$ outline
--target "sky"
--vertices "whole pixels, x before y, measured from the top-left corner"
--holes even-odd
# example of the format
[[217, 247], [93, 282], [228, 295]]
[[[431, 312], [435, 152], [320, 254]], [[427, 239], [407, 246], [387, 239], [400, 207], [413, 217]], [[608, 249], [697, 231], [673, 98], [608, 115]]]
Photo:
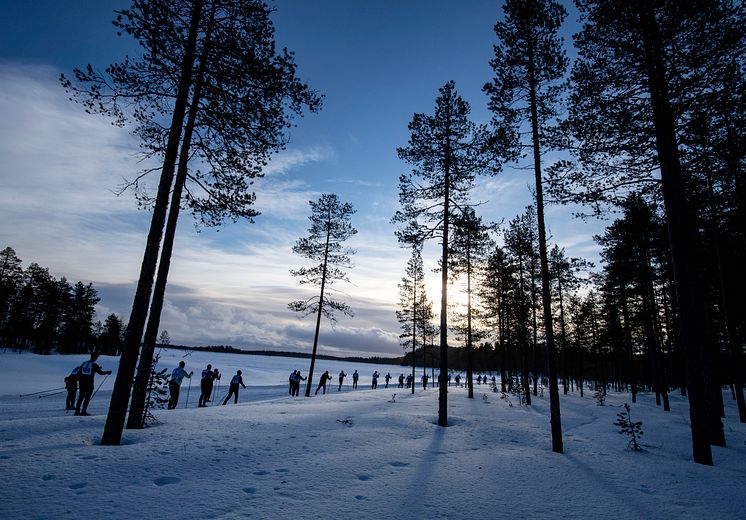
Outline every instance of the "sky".
[[[393, 0], [273, 0], [276, 41], [295, 53], [299, 77], [325, 97], [321, 112], [297, 119], [288, 147], [269, 164], [265, 177], [256, 181], [257, 209], [263, 214], [253, 223], [229, 223], [218, 229], [196, 228], [190, 215], [183, 213], [178, 228], [161, 325], [178, 345], [228, 344], [247, 349], [311, 351], [314, 319], [301, 319], [286, 308], [289, 301], [311, 296], [288, 272], [307, 264], [290, 249], [308, 231], [309, 201], [331, 192], [357, 208], [352, 222], [359, 232], [348, 244], [355, 250], [349, 284], [339, 284], [336, 295], [356, 312], [353, 318], [340, 317], [335, 327], [322, 323], [320, 353], [399, 356], [398, 287], [410, 252], [398, 246], [390, 219], [398, 208], [397, 179], [410, 168], [397, 158], [396, 149], [408, 143], [407, 125], [415, 112], [432, 113], [438, 88], [453, 79], [461, 96], [471, 104], [473, 122], [488, 123], [490, 118], [481, 86], [490, 80], [494, 24], [501, 14], [499, 1]], [[0, 1], [0, 227], [0, 248], [13, 247], [25, 267], [32, 261], [49, 268], [53, 276], [93, 283], [101, 298], [96, 317], [102, 320], [112, 312], [128, 320], [150, 218], [148, 211], [138, 210], [132, 194], [115, 195], [116, 187], [139, 172], [136, 139], [101, 116], [89, 115], [67, 98], [57, 78], [89, 63], [100, 69], [138, 50], [133, 41], [117, 35], [111, 23], [114, 9], [128, 7], [126, 0], [40, 0], [33, 2]], [[508, 221], [531, 203], [532, 172], [508, 167], [500, 176], [479, 180], [480, 213], [485, 220]], [[602, 231], [602, 224], [571, 219], [571, 208], [552, 206], [546, 210], [551, 242], [566, 248], [568, 255], [596, 259], [598, 249], [591, 236]], [[426, 268], [436, 267], [438, 246], [434, 242], [425, 251]], [[427, 286], [430, 299], [440, 298], [436, 274], [429, 273]]]

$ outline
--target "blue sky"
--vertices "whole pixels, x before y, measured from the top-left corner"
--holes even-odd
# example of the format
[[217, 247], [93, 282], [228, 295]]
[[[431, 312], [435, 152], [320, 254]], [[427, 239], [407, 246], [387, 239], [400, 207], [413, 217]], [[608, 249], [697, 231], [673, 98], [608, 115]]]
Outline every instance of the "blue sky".
[[[398, 355], [397, 289], [409, 252], [399, 249], [389, 220], [398, 207], [397, 180], [408, 167], [396, 158], [396, 147], [407, 144], [407, 125], [414, 112], [432, 112], [438, 88], [451, 79], [472, 107], [472, 120], [489, 122], [482, 85], [489, 80], [494, 24], [501, 12], [497, 1], [393, 0], [276, 0], [274, 19], [278, 43], [295, 52], [300, 77], [326, 96], [322, 112], [298, 120], [287, 149], [270, 164], [265, 178], [256, 182], [257, 208], [263, 212], [254, 224], [228, 224], [219, 230], [196, 230], [189, 215], [181, 216], [162, 322], [176, 344], [227, 344], [247, 348], [310, 350], [313, 319], [301, 320], [285, 308], [288, 302], [306, 294], [287, 272], [303, 263], [290, 249], [307, 228], [308, 201], [332, 191], [357, 208], [353, 221], [359, 232], [350, 244], [357, 250], [349, 285], [339, 285], [339, 295], [356, 311], [353, 319], [341, 317], [335, 329], [324, 323], [320, 339], [322, 352]], [[100, 68], [138, 50], [129, 39], [117, 37], [111, 22], [114, 9], [127, 6], [126, 0], [0, 1], [0, 54], [0, 247], [12, 246], [26, 266], [31, 260], [49, 268], [55, 276], [94, 282], [102, 298], [98, 311], [101, 319], [113, 311], [127, 320], [150, 217], [127, 195], [116, 197], [112, 192], [123, 178], [131, 178], [141, 167], [133, 156], [137, 143], [126, 133], [68, 101], [56, 78], [88, 63]], [[508, 220], [530, 203], [531, 172], [509, 169], [498, 177], [481, 180], [478, 192], [486, 220]], [[602, 225], [571, 220], [569, 208], [549, 207], [546, 218], [554, 241], [574, 256], [594, 257], [597, 249], [591, 238]], [[437, 256], [434, 243], [426, 252], [426, 264], [434, 268]], [[439, 297], [435, 274], [428, 284], [432, 300]]]

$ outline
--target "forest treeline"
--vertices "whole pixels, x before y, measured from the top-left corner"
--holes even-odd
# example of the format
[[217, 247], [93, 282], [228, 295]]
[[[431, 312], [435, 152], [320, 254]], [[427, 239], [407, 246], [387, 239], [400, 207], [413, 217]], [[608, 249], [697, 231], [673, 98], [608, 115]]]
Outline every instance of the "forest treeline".
[[0, 340], [4, 347], [19, 351], [26, 350], [45, 355], [53, 351], [65, 354], [86, 353], [96, 349], [106, 355], [118, 355], [121, 351], [124, 327], [122, 320], [115, 314], [110, 314], [103, 323], [95, 320], [95, 306], [101, 300], [92, 283], [77, 282], [73, 285], [64, 277], [57, 279], [49, 273], [49, 269], [32, 262], [24, 269], [13, 248], [7, 247], [0, 252]]

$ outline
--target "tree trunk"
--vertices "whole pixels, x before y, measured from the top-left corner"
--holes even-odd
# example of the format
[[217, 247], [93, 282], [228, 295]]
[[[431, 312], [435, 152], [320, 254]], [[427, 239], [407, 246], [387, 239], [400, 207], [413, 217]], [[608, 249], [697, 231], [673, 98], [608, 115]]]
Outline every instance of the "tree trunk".
[[[438, 421], [438, 425], [442, 427], [448, 427], [447, 402], [448, 397], [446, 379], [448, 372], [447, 301], [448, 269], [449, 216], [450, 206], [450, 145], [449, 128], [446, 128], [445, 158], [444, 165], [444, 204], [442, 256], [441, 284], [440, 335], [440, 375]], [[445, 124], [448, 125], [448, 119]]]
[[[673, 115], [670, 105], [661, 44], [653, 2], [649, 0], [639, 0], [639, 15], [653, 114], [657, 150], [660, 163], [661, 179], [679, 312], [681, 340], [686, 356], [686, 370], [689, 395], [693, 458], [695, 462], [708, 465], [713, 465], [710, 443], [712, 432], [717, 426], [708, 409], [707, 392], [709, 369], [704, 351], [707, 340], [707, 311], [704, 307], [704, 290], [698, 267], [698, 243], [690, 207], [686, 199], [678, 151]], [[723, 424], [716, 418], [721, 430]]]
[[327, 266], [330, 238], [331, 215], [327, 224], [327, 234], [325, 246], [325, 251], [323, 263], [322, 276], [318, 308], [312, 352], [311, 362], [307, 379], [308, 379], [305, 393], [305, 397], [310, 397], [313, 378], [313, 373], [315, 365], [320, 326], [323, 305], [324, 303], [324, 295], [327, 270]]
[[121, 356], [104, 429], [101, 440], [101, 445], [120, 445], [130, 393], [153, 286], [153, 282], [168, 204], [168, 196], [172, 185], [190, 87], [196, 52], [196, 45], [202, 8], [202, 0], [195, 0], [184, 58], [182, 63], [179, 81], [159, 185], [139, 277], [138, 283], [128, 324]]
[[143, 414], [146, 396], [164, 300], [180, 207], [183, 190], [186, 182], [190, 149], [204, 81], [204, 74], [209, 51], [216, 5], [215, 1], [211, 8], [203, 50], [200, 57], [200, 65], [194, 81], [195, 84], [179, 155], [179, 161], [169, 209], [168, 217], [153, 295], [135, 382], [133, 388], [127, 425], [128, 429], [143, 429], [145, 418]]
[[550, 421], [552, 441], [552, 450], [557, 453], [563, 453], [563, 445], [559, 393], [557, 381], [556, 356], [551, 307], [551, 300], [544, 214], [544, 208], [539, 137], [538, 118], [533, 42], [530, 36], [528, 40], [528, 64], [529, 72], [528, 77], [529, 85], [533, 154], [536, 191], [537, 221], [539, 244], [544, 322], [547, 352], [547, 359], [550, 399]]

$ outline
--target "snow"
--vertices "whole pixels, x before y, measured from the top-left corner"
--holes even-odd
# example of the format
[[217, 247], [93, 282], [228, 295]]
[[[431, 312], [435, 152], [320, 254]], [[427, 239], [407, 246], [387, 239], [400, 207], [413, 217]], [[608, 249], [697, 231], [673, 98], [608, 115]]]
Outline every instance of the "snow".
[[[92, 417], [77, 417], [64, 410], [65, 393], [43, 398], [19, 395], [63, 386], [63, 377], [87, 356], [46, 356], [0, 352], [0, 476], [0, 519], [123, 519], [135, 517], [204, 519], [325, 517], [347, 519], [494, 518], [683, 519], [744, 519], [746, 502], [746, 425], [740, 423], [730, 393], [725, 391], [727, 448], [714, 448], [714, 468], [691, 462], [687, 401], [676, 394], [671, 395], [672, 412], [664, 413], [646, 393], [632, 407], [632, 420], [642, 420], [644, 452], [626, 451], [627, 441], [613, 424], [629, 395], [610, 393], [605, 406], [597, 406], [591, 394], [560, 396], [565, 454], [551, 452], [547, 392], [530, 407], [511, 406], [485, 385], [475, 385], [476, 399], [470, 400], [463, 388], [449, 388], [449, 428], [437, 427], [437, 389], [417, 387], [416, 395], [399, 388], [369, 390], [372, 371], [407, 374], [406, 367], [318, 360], [314, 380], [326, 369], [333, 375], [325, 394], [310, 398], [287, 396], [286, 380], [291, 370], [300, 369], [307, 376], [309, 360], [170, 350], [163, 353], [160, 366], [171, 369], [183, 358], [196, 380], [183, 382], [179, 409], [156, 411], [159, 422], [143, 430], [125, 430], [121, 446], [98, 446], [115, 377], [96, 376], [103, 384], [89, 407]], [[210, 362], [230, 377], [240, 368], [249, 389], [241, 390], [238, 405], [197, 408], [198, 374]], [[357, 391], [346, 385], [337, 393], [337, 373], [357, 369], [362, 377]], [[101, 357], [98, 362], [105, 370], [117, 368], [117, 358]], [[224, 376], [219, 393], [226, 392]]]

